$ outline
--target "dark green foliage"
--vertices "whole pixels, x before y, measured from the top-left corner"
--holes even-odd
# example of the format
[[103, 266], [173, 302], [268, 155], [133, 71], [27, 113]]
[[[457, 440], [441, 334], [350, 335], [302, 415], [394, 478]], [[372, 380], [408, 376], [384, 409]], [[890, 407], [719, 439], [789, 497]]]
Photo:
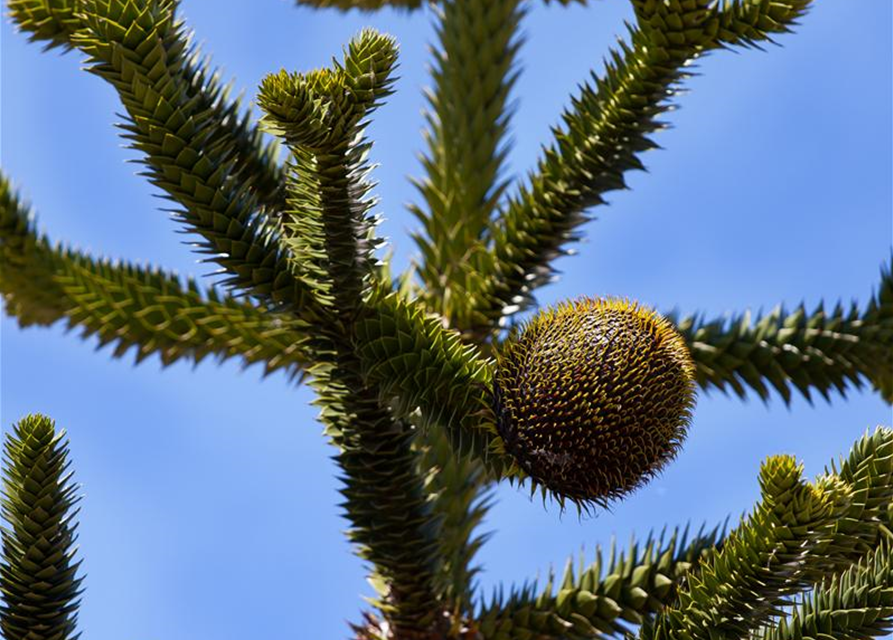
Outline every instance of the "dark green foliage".
[[618, 554], [613, 541], [606, 561], [600, 549], [593, 564], [574, 570], [573, 558], [569, 561], [557, 590], [555, 577], [551, 572], [542, 590], [533, 584], [514, 590], [507, 596], [497, 595], [479, 616], [481, 633], [486, 640], [506, 640], [510, 638], [564, 638], [568, 640], [609, 637], [630, 631], [631, 625], [640, 624], [675, 599], [678, 586], [704, 553], [714, 547], [721, 538], [717, 529], [707, 533], [702, 531], [689, 541], [686, 530], [681, 533], [676, 529], [668, 538], [650, 536], [642, 546], [634, 541], [628, 551]]
[[222, 115], [236, 108], [219, 104], [223, 95], [208, 95], [195, 79], [208, 75], [204, 70], [197, 72], [198, 54], [189, 48], [186, 31], [174, 14], [175, 3], [168, 0], [91, 0], [83, 5], [90, 17], [72, 39], [73, 45], [89, 56], [90, 70], [115, 86], [131, 121], [123, 127], [134, 148], [144, 152], [149, 178], [183, 208], [176, 212], [186, 225], [204, 238], [204, 250], [232, 274], [228, 284], [275, 303], [292, 305], [306, 317], [316, 317], [315, 302], [311, 293], [289, 272], [289, 259], [277, 241], [277, 222], [263, 215], [263, 204], [253, 183], [256, 172], [239, 151], [245, 142], [225, 126], [218, 126]]
[[888, 266], [882, 270], [880, 288], [862, 311], [854, 303], [847, 308], [839, 302], [830, 312], [821, 304], [810, 314], [802, 304], [789, 313], [780, 306], [753, 321], [749, 312], [728, 320], [722, 318], [709, 321], [700, 316], [689, 316], [675, 323], [689, 345], [695, 362], [698, 384], [704, 387], [730, 388], [743, 398], [749, 386], [764, 400], [769, 396], [768, 383], [789, 403], [792, 386], [810, 400], [812, 388], [829, 400], [829, 391], [835, 389], [843, 395], [849, 386], [862, 387], [863, 376], [869, 379], [889, 402], [893, 401], [893, 277]]
[[[519, 74], [514, 62], [522, 43], [517, 33], [526, 5], [520, 0], [446, 0], [439, 8], [438, 34], [439, 42], [432, 71], [434, 90], [427, 94], [431, 109], [427, 115], [428, 129], [425, 135], [428, 151], [424, 161], [427, 177], [416, 183], [426, 206], [410, 208], [422, 223], [424, 232], [414, 235], [424, 259], [419, 266], [419, 275], [424, 285], [427, 306], [443, 315], [453, 326], [462, 330], [486, 331], [488, 318], [470, 316], [469, 311], [482, 305], [468, 299], [481, 293], [475, 270], [468, 268], [477, 260], [470, 255], [486, 253], [485, 230], [509, 184], [502, 174], [509, 149], [506, 138], [511, 113], [507, 108], [508, 96]], [[468, 109], [469, 99], [481, 108]]]
[[494, 388], [494, 403], [498, 430], [508, 452], [527, 474], [557, 494], [582, 503], [603, 503], [628, 493], [657, 473], [676, 453], [685, 436], [694, 403], [693, 364], [681, 338], [664, 318], [627, 301], [584, 298], [539, 313], [515, 336], [508, 338], [498, 356]]
[[304, 349], [306, 324], [290, 315], [277, 314], [211, 289], [203, 293], [192, 278], [183, 285], [180, 278], [157, 269], [94, 259], [77, 251], [52, 246], [47, 239], [36, 235], [32, 220], [5, 178], [0, 173], [0, 268], [3, 272], [3, 298], [8, 312], [16, 316], [20, 325], [50, 325], [62, 319], [72, 328], [81, 328], [84, 336], [98, 335], [101, 344], [114, 344], [114, 356], [121, 356], [134, 348], [137, 362], [157, 352], [165, 366], [183, 358], [198, 362], [210, 354], [222, 359], [239, 356], [245, 364], [262, 363], [267, 373], [284, 367], [291, 375], [299, 374], [309, 359]]
[[780, 612], [787, 599], [809, 587], [822, 575], [829, 575], [859, 560], [877, 545], [882, 523], [893, 496], [893, 430], [881, 428], [858, 443], [840, 473], [826, 473], [813, 483], [802, 482], [802, 469], [790, 455], [773, 457], [763, 464], [760, 477], [762, 499], [752, 514], [724, 540], [721, 548], [708, 554], [680, 591], [678, 600], [642, 631], [641, 640], [680, 639], [745, 638]]
[[81, 581], [76, 575], [80, 562], [74, 561], [75, 524], [72, 520], [78, 499], [69, 466], [67, 443], [62, 432], [57, 433], [53, 421], [42, 415], [30, 415], [19, 421], [5, 439], [2, 512], [8, 527], [2, 529], [3, 559], [0, 568], [0, 589], [4, 603], [0, 608], [0, 629], [5, 640], [74, 640]]
[[[465, 281], [475, 277], [475, 272], [466, 269], [468, 253], [485, 250], [481, 236], [507, 185], [501, 174], [508, 147], [505, 141], [510, 115], [506, 110], [509, 94], [518, 74], [514, 64], [522, 41], [516, 34], [525, 10], [520, 0], [495, 0], [487, 3], [474, 0], [448, 0], [435, 9], [438, 42], [432, 72], [433, 90], [427, 93], [429, 107], [425, 137], [428, 149], [424, 164], [426, 176], [415, 181], [425, 205], [409, 207], [427, 231], [413, 235], [424, 257], [417, 270], [425, 289], [418, 292], [424, 298], [426, 308], [439, 312], [453, 327], [466, 333], [481, 330], [480, 322], [470, 316], [466, 297], [478, 287]], [[430, 489], [436, 497], [435, 508], [442, 518], [440, 538], [448, 609], [469, 613], [472, 606], [473, 557], [484, 539], [472, 533], [485, 516], [490, 499], [486, 496], [484, 463], [471, 456], [453, 456], [449, 449], [449, 438], [434, 430], [427, 449], [428, 467], [441, 470], [430, 477]], [[462, 446], [452, 429], [454, 443]]]
[[[88, 69], [114, 86], [125, 108], [124, 135], [142, 155], [146, 175], [175, 205], [179, 221], [200, 238], [199, 250], [221, 267], [232, 296], [161, 270], [101, 259], [49, 243], [0, 173], [0, 286], [6, 309], [23, 326], [66, 322], [123, 354], [133, 347], [139, 360], [157, 352], [163, 362], [235, 357], [310, 380], [340, 470], [349, 537], [366, 563], [378, 595], [354, 632], [359, 640], [579, 640], [640, 632], [641, 639], [854, 638], [877, 636], [893, 624], [889, 543], [893, 494], [893, 431], [885, 427], [859, 441], [850, 456], [809, 484], [792, 457], [771, 457], [761, 468], [761, 503], [732, 533], [650, 539], [616, 558], [566, 570], [563, 580], [511, 589], [485, 604], [476, 590], [474, 556], [487, 537], [480, 533], [496, 481], [509, 479], [586, 507], [623, 497], [672, 459], [687, 428], [694, 384], [768, 396], [770, 385], [784, 398], [871, 383], [893, 402], [893, 279], [886, 269], [878, 293], [863, 307], [772, 312], [752, 322], [748, 314], [726, 321], [688, 317], [673, 326], [635, 304], [587, 301], [537, 315], [524, 332], [501, 332], [512, 315], [534, 303], [534, 290], [554, 276], [553, 265], [609, 190], [624, 188], [625, 172], [637, 168], [692, 61], [716, 48], [757, 46], [792, 28], [809, 0], [632, 0], [637, 20], [600, 75], [581, 85], [533, 172], [517, 186], [504, 179], [512, 88], [519, 74], [520, 28], [531, 0], [304, 0], [306, 5], [366, 10], [430, 6], [437, 34], [423, 178], [418, 179], [421, 260], [411, 274], [394, 274], [378, 259], [367, 123], [391, 89], [398, 52], [393, 38], [364, 29], [328, 68], [307, 72], [280, 71], [263, 79], [257, 99], [264, 127], [288, 148], [284, 164], [196, 49], [171, 0], [8, 0], [9, 15], [31, 39], [86, 54]], [[0, 616], [5, 638], [72, 638], [79, 584], [71, 554], [73, 489], [66, 472], [65, 446], [44, 417], [23, 420], [9, 442], [2, 582], [6, 605]], [[25, 628], [29, 616], [51, 626]], [[812, 593], [795, 611], [792, 601]]]
[[818, 586], [815, 591], [806, 596], [801, 604], [791, 613], [790, 617], [781, 619], [777, 627], [766, 629], [756, 637], [762, 640], [846, 640], [890, 637], [893, 627], [893, 560], [890, 550], [890, 542], [886, 541], [855, 564], [849, 567], [843, 574], [835, 576]]

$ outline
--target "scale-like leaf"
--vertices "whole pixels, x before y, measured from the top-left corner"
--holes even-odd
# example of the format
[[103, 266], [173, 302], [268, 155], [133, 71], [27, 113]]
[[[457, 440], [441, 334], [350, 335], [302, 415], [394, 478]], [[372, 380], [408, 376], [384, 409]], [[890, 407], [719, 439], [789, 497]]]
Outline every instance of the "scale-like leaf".
[[493, 323], [530, 305], [535, 289], [555, 278], [551, 262], [567, 252], [567, 245], [578, 239], [578, 228], [589, 219], [588, 210], [604, 202], [603, 197], [607, 191], [625, 188], [625, 172], [643, 167], [638, 155], [656, 146], [648, 136], [664, 126], [658, 118], [670, 108], [670, 103], [691, 62], [710, 49], [749, 44], [787, 30], [804, 12], [810, 0], [792, 0], [725, 4], [707, 0], [634, 0], [639, 26], [630, 30], [629, 43], [621, 42], [619, 51], [613, 51], [602, 75], [583, 85], [562, 117], [563, 125], [554, 129], [554, 142], [546, 149], [536, 168], [490, 226], [490, 253], [471, 257], [473, 269], [486, 284], [483, 293], [472, 300], [473, 312], [490, 318]]
[[863, 309], [854, 304], [846, 308], [840, 302], [829, 312], [822, 303], [810, 314], [802, 304], [788, 313], [780, 306], [753, 321], [749, 312], [729, 319], [706, 320], [701, 316], [689, 316], [675, 322], [689, 346], [695, 363], [697, 382], [705, 388], [729, 389], [742, 398], [749, 387], [766, 401], [772, 387], [789, 403], [794, 388], [810, 400], [812, 391], [817, 391], [829, 401], [833, 388], [844, 395], [848, 387], [861, 387], [865, 377], [880, 391], [888, 402], [893, 402], [893, 277], [888, 266], [882, 269], [880, 288]]
[[634, 541], [628, 550], [618, 553], [613, 541], [606, 558], [599, 548], [594, 562], [575, 571], [573, 559], [569, 560], [563, 577], [558, 583], [551, 572], [544, 587], [539, 589], [533, 584], [512, 591], [508, 596], [496, 595], [477, 618], [477, 624], [484, 640], [526, 640], [530, 638], [580, 640], [609, 637], [630, 632], [632, 627], [653, 616], [674, 601], [678, 588], [691, 568], [696, 565], [703, 553], [720, 543], [721, 535], [717, 529], [707, 532], [701, 531], [689, 541], [687, 528], [681, 532], [677, 529], [669, 536], [649, 536], [643, 545]]
[[77, 575], [80, 562], [75, 560], [76, 524], [73, 520], [79, 499], [69, 466], [68, 445], [63, 432], [57, 432], [53, 420], [41, 415], [29, 415], [18, 422], [6, 437], [3, 476], [2, 515], [7, 524], [2, 530], [3, 555], [0, 564], [0, 592], [4, 601], [0, 606], [0, 630], [5, 640], [75, 640], [82, 579]]
[[788, 615], [780, 619], [777, 624], [763, 630], [754, 636], [754, 640], [846, 640], [875, 638], [889, 638], [893, 628], [893, 556], [890, 551], [890, 542], [886, 541], [855, 565], [821, 584], [811, 593]]
[[267, 373], [284, 367], [292, 376], [300, 374], [309, 361], [305, 348], [308, 337], [306, 324], [288, 314], [279, 313], [220, 293], [213, 288], [203, 292], [192, 278], [184, 282], [177, 276], [155, 268], [92, 258], [84, 253], [50, 244], [47, 238], [36, 235], [32, 217], [11, 188], [7, 179], [0, 173], [0, 288], [7, 313], [15, 316], [21, 326], [50, 325], [64, 318], [71, 328], [80, 328], [84, 336], [97, 335], [101, 345], [112, 343], [116, 357], [134, 350], [138, 361], [157, 353], [165, 366], [184, 358], [197, 363], [210, 354], [222, 360], [238, 356], [245, 364], [262, 363]]

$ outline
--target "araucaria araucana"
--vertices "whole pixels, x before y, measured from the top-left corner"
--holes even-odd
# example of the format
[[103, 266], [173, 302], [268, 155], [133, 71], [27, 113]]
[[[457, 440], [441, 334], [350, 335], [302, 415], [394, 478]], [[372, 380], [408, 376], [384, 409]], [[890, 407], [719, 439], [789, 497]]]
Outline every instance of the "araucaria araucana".
[[[862, 304], [708, 321], [701, 316], [665, 317], [638, 301], [583, 297], [539, 311], [523, 324], [512, 319], [534, 306], [537, 288], [554, 278], [554, 260], [567, 252], [591, 212], [641, 164], [695, 59], [719, 49], [746, 49], [785, 35], [805, 15], [811, 0], [632, 0], [635, 20], [602, 71], [580, 86], [530, 175], [517, 182], [504, 179], [513, 86], [518, 76], [519, 29], [533, 0], [431, 0], [437, 27], [422, 176], [416, 181], [419, 261], [398, 277], [381, 258], [366, 126], [393, 88], [398, 43], [370, 28], [357, 34], [328, 68], [270, 73], [257, 89], [258, 123], [234, 100], [194, 46], [174, 0], [7, 0], [9, 14], [22, 33], [50, 48], [77, 49], [89, 72], [108, 82], [122, 101], [123, 136], [141, 156], [145, 175], [175, 206], [175, 218], [227, 277], [208, 289], [158, 268], [100, 258], [53, 242], [38, 232], [29, 211], [7, 177], [0, 173], [0, 285], [6, 310], [23, 327], [63, 322], [123, 354], [134, 348], [138, 360], [157, 353], [164, 364], [215, 356], [284, 371], [312, 388], [340, 470], [349, 538], [368, 567], [378, 594], [352, 633], [368, 640], [572, 640], [636, 634], [643, 640], [878, 638], [893, 628], [893, 429], [880, 427], [861, 438], [847, 458], [810, 482], [793, 456], [770, 456], [760, 469], [761, 499], [732, 530], [661, 535], [616, 556], [486, 599], [475, 588], [475, 553], [484, 541], [475, 530], [489, 508], [488, 490], [498, 481], [516, 482], [574, 509], [597, 511], [648, 481], [678, 455], [690, 427], [698, 387], [789, 398], [869, 384], [893, 402], [893, 275], [885, 266], [876, 292]], [[48, 417], [23, 418], [6, 444], [0, 626], [8, 640], [73, 640], [81, 585], [72, 553], [74, 492], [64, 446]], [[303, 4], [342, 9], [420, 8], [424, 0], [302, 0]]]

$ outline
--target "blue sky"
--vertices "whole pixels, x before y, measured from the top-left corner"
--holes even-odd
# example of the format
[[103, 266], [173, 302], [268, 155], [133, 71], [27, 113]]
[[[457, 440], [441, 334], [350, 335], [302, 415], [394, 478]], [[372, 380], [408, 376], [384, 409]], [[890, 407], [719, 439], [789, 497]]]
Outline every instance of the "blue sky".
[[[28, 411], [47, 412], [69, 431], [78, 480], [83, 484], [80, 541], [87, 590], [81, 612], [82, 629], [92, 640], [147, 639], [345, 637], [370, 587], [343, 536], [332, 449], [323, 441], [308, 388], [293, 388], [281, 374], [262, 380], [259, 369], [240, 370], [237, 364], [161, 367], [156, 359], [136, 367], [57, 327], [23, 331], [3, 317], [1, 421], [4, 429]], [[562, 279], [541, 292], [542, 304], [583, 294], [628, 296], [659, 309], [716, 314], [788, 304], [867, 300], [891, 247], [892, 8], [887, 0], [818, 1], [797, 32], [766, 51], [720, 52], [703, 59], [658, 141], [664, 147], [643, 157], [649, 172], [630, 175], [630, 191], [613, 193], [589, 226], [578, 256], [559, 261]], [[891, 422], [890, 409], [871, 391], [854, 391], [830, 404], [735, 399], [702, 392], [686, 449], [666, 473], [609, 512], [581, 520], [505, 486], [483, 529], [497, 532], [481, 554], [483, 590], [533, 577], [583, 549], [590, 557], [597, 545], [685, 522], [713, 524], [746, 511], [758, 494], [756, 475], [761, 458], [776, 453], [795, 453], [813, 475], [871, 426]], [[201, 275], [211, 270], [196, 261], [135, 164], [111, 125], [121, 109], [110, 87], [79, 70], [79, 54], [42, 54], [4, 20], [2, 34], [2, 165], [35, 204], [42, 230], [83, 249]], [[372, 25], [395, 35], [401, 44], [401, 78], [370, 130], [387, 236], [402, 267], [415, 252], [409, 233], [416, 227], [402, 205], [416, 198], [406, 176], [418, 174], [428, 46], [433, 40], [431, 13], [367, 15], [297, 9], [284, 0], [183, 0], [181, 9], [207, 51], [250, 100], [264, 74], [281, 69], [302, 70], [326, 64], [362, 26]], [[520, 177], [530, 168], [571, 92], [601, 60], [631, 14], [628, 3], [617, 1], [567, 8], [537, 2], [527, 18], [509, 172]]]

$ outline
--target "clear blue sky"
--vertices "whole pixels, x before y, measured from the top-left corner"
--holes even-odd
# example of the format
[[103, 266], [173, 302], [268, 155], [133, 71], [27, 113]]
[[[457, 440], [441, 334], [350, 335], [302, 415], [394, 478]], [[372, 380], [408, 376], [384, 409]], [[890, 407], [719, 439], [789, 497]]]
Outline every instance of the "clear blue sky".
[[[332, 454], [320, 433], [309, 391], [233, 363], [161, 368], [156, 359], [137, 367], [64, 333], [63, 328], [20, 330], [6, 317], [2, 322], [2, 420], [4, 429], [28, 411], [47, 412], [69, 431], [78, 480], [83, 484], [80, 543], [87, 579], [81, 618], [85, 636], [95, 640], [340, 638], [349, 634], [345, 620], [357, 620], [362, 594], [370, 594], [361, 564], [344, 540]], [[562, 279], [540, 293], [543, 304], [580, 294], [629, 296], [660, 309], [701, 310], [714, 314], [805, 302], [867, 300], [891, 247], [891, 3], [887, 0], [819, 0], [796, 33], [766, 51], [720, 52], [705, 59], [658, 142], [665, 148], [643, 158], [650, 172], [630, 176], [631, 191], [613, 194], [589, 226], [578, 257], [561, 260]], [[686, 449], [665, 474], [612, 510], [585, 521], [503, 486], [484, 529], [497, 532], [480, 556], [483, 588], [533, 577], [577, 551], [669, 524], [714, 523], [747, 510], [757, 495], [756, 473], [762, 457], [796, 452], [812, 475], [872, 425], [891, 422], [890, 409], [873, 393], [856, 391], [827, 403], [738, 401], [718, 393], [702, 394]], [[4, 22], [2, 32], [2, 166], [24, 189], [39, 213], [41, 229], [80, 248], [200, 275], [211, 269], [197, 263], [146, 182], [111, 125], [121, 109], [110, 87], [78, 70], [80, 55], [43, 54]], [[401, 266], [413, 255], [412, 222], [402, 205], [416, 197], [405, 177], [417, 174], [428, 45], [433, 39], [430, 13], [362, 15], [294, 8], [286, 0], [182, 0], [182, 10], [207, 50], [250, 99], [263, 75], [281, 68], [303, 70], [327, 63], [359, 28], [370, 24], [395, 35], [402, 45], [401, 81], [371, 128], [383, 214], [382, 234], [390, 238]], [[585, 8], [536, 5], [525, 23], [524, 74], [518, 85], [511, 173], [524, 175], [575, 87], [600, 61], [630, 15], [628, 3], [617, 0]]]

